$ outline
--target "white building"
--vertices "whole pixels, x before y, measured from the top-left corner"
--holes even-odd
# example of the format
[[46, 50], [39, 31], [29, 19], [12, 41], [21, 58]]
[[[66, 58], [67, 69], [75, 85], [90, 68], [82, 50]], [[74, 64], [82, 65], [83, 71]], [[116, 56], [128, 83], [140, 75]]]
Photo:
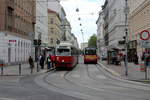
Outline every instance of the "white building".
[[11, 64], [15, 64], [20, 62], [23, 63], [21, 62], [25, 62], [29, 59], [28, 58], [31, 54], [31, 50], [32, 44], [30, 40], [24, 39], [20, 37], [18, 37], [8, 34], [8, 32], [0, 32], [0, 60], [3, 60], [6, 64], [10, 65]]
[[107, 8], [109, 13], [108, 16], [108, 24], [109, 22], [108, 26], [109, 42], [109, 49], [115, 48], [118, 49], [123, 49], [124, 47], [123, 45], [119, 45], [118, 42], [122, 40], [123, 40], [123, 36], [125, 36], [125, 16], [124, 12], [125, 4], [125, 0], [108, 0], [108, 8]]
[[66, 41], [70, 41], [71, 43], [72, 37], [71, 28], [72, 30], [70, 23], [66, 18], [64, 21], [64, 27], [65, 35], [65, 39]]
[[71, 33], [71, 39], [69, 40], [71, 44], [72, 43], [74, 47], [79, 48], [78, 42], [77, 39], [73, 33]]
[[96, 22], [97, 26], [97, 41], [98, 55], [101, 56], [102, 56], [104, 52], [103, 49], [104, 47], [105, 49], [104, 36], [104, 14], [102, 10], [99, 14], [99, 16]]
[[38, 0], [36, 2], [36, 17], [35, 32], [35, 39], [41, 39], [42, 41], [42, 43], [48, 43], [48, 37], [47, 39], [48, 33], [48, 22], [47, 24], [48, 20], [48, 15], [47, 11], [48, 5], [47, 0], [42, 0], [42, 2], [38, 2], [40, 1]]

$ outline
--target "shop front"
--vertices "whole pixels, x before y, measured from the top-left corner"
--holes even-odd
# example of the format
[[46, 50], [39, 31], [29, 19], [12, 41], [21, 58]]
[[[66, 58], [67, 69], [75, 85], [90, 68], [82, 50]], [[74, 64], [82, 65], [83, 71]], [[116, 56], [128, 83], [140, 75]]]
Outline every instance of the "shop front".
[[122, 49], [120, 48], [116, 48], [118, 47], [111, 46], [110, 48], [109, 46], [108, 53], [108, 64], [113, 64], [117, 65], [120, 64], [121, 60], [122, 55], [123, 57], [122, 53]]
[[134, 62], [134, 56], [137, 55], [137, 40], [132, 40], [134, 41], [130, 41], [128, 44], [128, 62]]

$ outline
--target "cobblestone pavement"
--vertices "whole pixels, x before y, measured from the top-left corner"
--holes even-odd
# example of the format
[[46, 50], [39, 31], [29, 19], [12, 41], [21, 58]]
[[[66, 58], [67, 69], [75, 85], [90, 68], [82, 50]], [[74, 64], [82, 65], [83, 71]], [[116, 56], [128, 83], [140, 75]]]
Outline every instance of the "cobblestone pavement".
[[[141, 69], [141, 65], [143, 64], [136, 65], [133, 63], [128, 63], [128, 76], [125, 76], [125, 69], [124, 62], [120, 62], [122, 63], [120, 65], [116, 65], [110, 64], [108, 66], [107, 61], [99, 61], [100, 64], [105, 65], [102, 67], [105, 67], [112, 70], [112, 71], [116, 72], [116, 75], [118, 75], [129, 80], [137, 80], [135, 81], [145, 80], [145, 72], [140, 70]], [[147, 68], [147, 71], [148, 79], [150, 79], [150, 68]]]

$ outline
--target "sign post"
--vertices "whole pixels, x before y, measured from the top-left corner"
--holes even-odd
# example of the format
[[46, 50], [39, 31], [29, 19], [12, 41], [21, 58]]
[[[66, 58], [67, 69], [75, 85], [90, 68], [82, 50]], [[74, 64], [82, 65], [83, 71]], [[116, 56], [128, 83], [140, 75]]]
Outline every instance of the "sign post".
[[[150, 34], [148, 30], [145, 30], [141, 32], [140, 35], [141, 43], [141, 47], [146, 48], [150, 48], [150, 43], [149, 38], [150, 40]], [[147, 66], [145, 64], [145, 79], [147, 80]], [[145, 63], [146, 63], [147, 59], [148, 58], [144, 58]], [[150, 55], [149, 54], [149, 56], [150, 56]]]

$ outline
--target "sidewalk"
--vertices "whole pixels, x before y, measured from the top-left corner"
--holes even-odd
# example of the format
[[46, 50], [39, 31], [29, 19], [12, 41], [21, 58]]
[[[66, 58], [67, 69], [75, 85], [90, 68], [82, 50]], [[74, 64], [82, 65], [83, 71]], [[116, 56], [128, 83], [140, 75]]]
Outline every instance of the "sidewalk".
[[[115, 65], [111, 64], [109, 65], [108, 66], [107, 61], [99, 61], [100, 64], [105, 65], [101, 67], [104, 67], [104, 69], [119, 77], [126, 79], [131, 80], [137, 81], [150, 82], [150, 80], [146, 80], [145, 79], [145, 72], [142, 72], [140, 69], [140, 65], [136, 65], [133, 63], [128, 63], [128, 76], [125, 76], [125, 71], [124, 62], [121, 62], [121, 65]], [[150, 68], [147, 68], [147, 71], [148, 75], [147, 73], [148, 79], [150, 79]]]
[[[3, 68], [3, 75], [8, 76], [16, 76], [23, 75], [21, 76], [30, 75], [34, 75], [38, 74], [45, 73], [48, 71], [47, 68], [46, 64], [44, 67], [44, 69], [41, 69], [40, 65], [38, 65], [39, 70], [37, 73], [37, 63], [35, 63], [35, 66], [33, 70], [33, 73], [31, 73], [31, 68], [30, 70], [29, 64], [21, 64], [21, 74], [19, 74], [19, 65], [5, 66]], [[1, 73], [2, 71], [0, 66], [0, 68], [0, 75], [2, 75]]]

